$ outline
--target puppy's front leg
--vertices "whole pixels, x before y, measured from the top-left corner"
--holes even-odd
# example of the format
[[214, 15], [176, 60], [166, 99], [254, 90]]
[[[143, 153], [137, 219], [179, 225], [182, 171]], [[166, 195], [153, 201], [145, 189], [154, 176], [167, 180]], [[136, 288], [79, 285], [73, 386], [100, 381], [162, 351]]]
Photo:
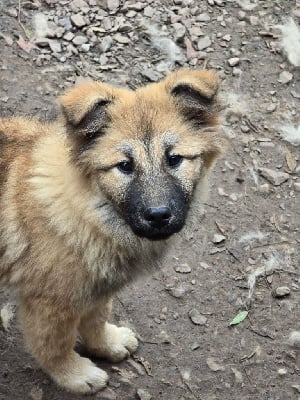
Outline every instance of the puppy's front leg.
[[93, 393], [106, 386], [108, 378], [106, 372], [95, 366], [89, 359], [79, 356], [73, 349], [75, 343], [78, 325], [80, 318], [77, 314], [68, 310], [62, 310], [47, 301], [40, 300], [26, 300], [21, 298], [20, 305], [20, 317], [27, 343], [33, 355], [45, 371], [55, 380], [57, 384], [73, 392], [84, 393]]
[[133, 332], [129, 328], [116, 326], [107, 322], [111, 309], [111, 301], [102, 301], [90, 308], [85, 315], [82, 316], [79, 326], [79, 332], [89, 352], [99, 357], [107, 358], [111, 361], [116, 362], [121, 361], [127, 357], [132, 353], [135, 352], [138, 346], [138, 342]]

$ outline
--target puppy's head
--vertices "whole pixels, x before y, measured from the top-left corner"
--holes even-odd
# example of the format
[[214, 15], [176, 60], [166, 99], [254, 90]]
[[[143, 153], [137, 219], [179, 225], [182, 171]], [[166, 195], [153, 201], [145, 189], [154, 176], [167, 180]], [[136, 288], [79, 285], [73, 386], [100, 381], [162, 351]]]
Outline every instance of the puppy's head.
[[77, 87], [59, 99], [66, 122], [67, 132], [71, 147], [72, 160], [92, 184], [96, 191], [105, 195], [116, 211], [118, 216], [126, 221], [136, 235], [154, 240], [164, 239], [181, 230], [185, 223], [195, 190], [224, 148], [224, 144], [218, 134], [218, 113], [219, 107], [217, 94], [220, 83], [214, 72], [181, 70], [170, 75], [162, 81], [133, 91], [111, 87], [102, 83], [94, 82]]

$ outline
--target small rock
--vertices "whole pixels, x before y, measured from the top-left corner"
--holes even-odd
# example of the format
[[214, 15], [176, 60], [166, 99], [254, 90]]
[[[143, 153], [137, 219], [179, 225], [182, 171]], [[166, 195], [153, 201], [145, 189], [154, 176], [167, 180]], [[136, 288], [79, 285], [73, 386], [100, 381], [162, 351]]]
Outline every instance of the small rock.
[[16, 8], [8, 8], [7, 7], [6, 12], [9, 16], [17, 18], [18, 16], [18, 12]]
[[228, 64], [232, 67], [233, 67], [239, 64], [240, 62], [240, 58], [236, 57], [234, 57], [229, 59], [228, 60]]
[[191, 267], [187, 264], [181, 264], [177, 266], [176, 265], [175, 270], [176, 272], [186, 274], [186, 273], [190, 273], [191, 271]]
[[161, 331], [159, 335], [158, 336], [158, 337], [161, 342], [162, 343], [167, 344], [171, 344], [172, 342], [169, 335], [166, 331], [162, 330], [164, 331]]
[[180, 23], [174, 23], [173, 26], [175, 33], [175, 40], [179, 40], [181, 39], [185, 36], [186, 30], [186, 29], [184, 25]]
[[215, 372], [220, 371], [224, 371], [225, 369], [224, 367], [217, 363], [217, 362], [214, 358], [210, 357], [206, 360], [208, 366], [211, 370]]
[[64, 18], [58, 20], [58, 25], [65, 28], [66, 30], [70, 30], [72, 28], [72, 24], [70, 18], [68, 17]]
[[79, 28], [81, 28], [87, 25], [87, 22], [85, 18], [80, 14], [75, 14], [71, 16], [71, 20], [74, 25]]
[[229, 34], [225, 34], [227, 35], [224, 35], [222, 39], [225, 41], [230, 42], [231, 40], [231, 35]]
[[277, 104], [275, 103], [273, 103], [269, 105], [266, 110], [268, 113], [272, 113], [276, 110], [277, 106]]
[[119, 33], [118, 33], [114, 35], [114, 40], [121, 44], [126, 44], [130, 43], [130, 39], [126, 36], [122, 35]]
[[226, 237], [224, 235], [218, 234], [214, 234], [212, 241], [213, 243], [217, 244], [222, 242], [225, 241]]
[[57, 41], [53, 40], [49, 40], [49, 46], [52, 52], [55, 53], [60, 53], [62, 50], [61, 43]]
[[278, 186], [289, 179], [289, 173], [279, 172], [266, 168], [260, 168], [259, 170], [260, 174], [272, 184], [275, 186]]
[[146, 68], [142, 70], [141, 71], [140, 73], [150, 81], [153, 82], [159, 81], [162, 77], [162, 75], [158, 72], [154, 70], [147, 68]]
[[257, 26], [259, 23], [259, 18], [256, 16], [251, 15], [250, 17], [249, 15], [249, 19], [250, 25], [255, 26]]
[[185, 287], [181, 286], [176, 286], [178, 287], [168, 288], [166, 289], [170, 294], [171, 295], [176, 298], [183, 298], [187, 291], [187, 289]]
[[239, 68], [233, 67], [233, 68], [232, 72], [233, 76], [239, 76], [237, 77], [241, 76], [242, 72], [243, 71]]
[[100, 392], [96, 394], [96, 399], [103, 400], [117, 400], [117, 396], [112, 389], [108, 388], [106, 388]]
[[74, 37], [74, 34], [71, 32], [67, 32], [63, 37], [64, 40], [68, 41], [72, 41]]
[[118, 8], [119, 8], [120, 5], [119, 0], [107, 0], [107, 6], [108, 10], [113, 11], [114, 11]]
[[200, 349], [200, 344], [197, 342], [193, 342], [190, 347], [193, 351], [198, 349], [199, 347]]
[[270, 185], [267, 183], [260, 185], [259, 188], [259, 192], [262, 193], [269, 193], [270, 191]]
[[111, 48], [113, 41], [113, 40], [110, 36], [106, 36], [104, 37], [103, 37], [100, 43], [100, 47], [102, 52], [106, 52], [107, 51]]
[[34, 400], [42, 400], [43, 396], [43, 392], [42, 388], [38, 387], [39, 386], [34, 386], [30, 392], [30, 397]]
[[152, 398], [151, 394], [145, 390], [140, 388], [141, 389], [137, 389], [137, 394], [139, 399], [142, 400], [151, 400]]
[[88, 42], [88, 41], [87, 37], [79, 35], [77, 37], [76, 35], [72, 41], [74, 45], [75, 44], [76, 46], [80, 46]]
[[290, 294], [290, 288], [285, 286], [281, 286], [283, 287], [278, 287], [274, 289], [272, 293], [274, 297], [280, 298], [286, 296]]
[[200, 325], [202, 326], [206, 324], [207, 322], [207, 318], [200, 313], [197, 309], [193, 309], [189, 311], [189, 316], [192, 322], [196, 325]]
[[294, 185], [294, 189], [296, 192], [300, 192], [300, 182], [295, 182]]
[[242, 383], [243, 381], [243, 377], [241, 372], [233, 367], [231, 369], [234, 374], [235, 378], [235, 381], [238, 383]]
[[197, 42], [197, 46], [199, 50], [200, 51], [201, 51], [205, 49], [210, 46], [212, 42], [211, 41], [209, 37], [207, 35], [206, 37], [199, 39], [198, 44]]
[[90, 50], [91, 44], [87, 43], [83, 44], [81, 46], [81, 51], [85, 53], [86, 53]]
[[140, 11], [144, 9], [146, 6], [146, 4], [141, 2], [135, 2], [137, 3], [130, 4], [128, 5], [128, 9], [136, 11]]
[[199, 14], [196, 18], [197, 21], [202, 22], [209, 22], [211, 19], [208, 13], [201, 13], [203, 14]]
[[292, 75], [291, 73], [287, 71], [284, 71], [280, 73], [279, 78], [280, 79], [278, 79], [280, 83], [285, 84], [286, 84], [292, 81], [293, 77], [293, 73]]
[[285, 368], [279, 368], [277, 372], [278, 372], [278, 375], [283, 376], [287, 374], [287, 369]]
[[154, 14], [155, 9], [153, 7], [149, 6], [147, 6], [144, 10], [144, 15], [147, 17], [152, 18]]

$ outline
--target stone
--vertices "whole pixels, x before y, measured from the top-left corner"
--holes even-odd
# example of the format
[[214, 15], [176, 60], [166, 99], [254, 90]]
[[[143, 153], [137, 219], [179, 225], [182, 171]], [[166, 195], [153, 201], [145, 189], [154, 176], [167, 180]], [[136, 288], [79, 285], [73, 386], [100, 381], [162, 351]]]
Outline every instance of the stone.
[[144, 14], [145, 16], [150, 18], [154, 15], [154, 11], [155, 11], [153, 7], [149, 6], [147, 6], [144, 10]]
[[192, 322], [196, 325], [202, 325], [200, 326], [206, 325], [207, 321], [207, 317], [206, 317], [200, 313], [197, 309], [193, 309], [189, 311], [189, 316]]
[[222, 39], [227, 42], [230, 42], [231, 40], [231, 35], [229, 34], [227, 34], [223, 36]]
[[71, 32], [67, 32], [63, 37], [64, 40], [68, 41], [72, 41], [74, 37], [74, 34]]
[[89, 7], [85, 0], [73, 0], [70, 4], [70, 6], [71, 10], [77, 12], [82, 10], [83, 9], [88, 9]]
[[107, 0], [107, 6], [108, 10], [113, 11], [115, 11], [118, 7], [119, 9], [120, 4], [119, 0]]
[[211, 44], [212, 43], [209, 37], [207, 35], [206, 37], [199, 39], [197, 45], [199, 51], [201, 51], [209, 47]]
[[290, 288], [286, 286], [281, 286], [283, 287], [278, 287], [274, 289], [272, 293], [274, 297], [279, 298], [287, 296], [290, 294]]
[[279, 77], [278, 81], [283, 84], [286, 84], [292, 81], [293, 77], [293, 74], [288, 71], [282, 71], [279, 76]]
[[88, 42], [88, 40], [86, 36], [78, 35], [77, 37], [76, 35], [72, 41], [74, 45], [75, 44], [77, 46], [82, 46], [80, 45], [84, 44]]
[[206, 361], [208, 366], [211, 370], [215, 372], [219, 371], [223, 371], [226, 369], [218, 363], [214, 358], [210, 357], [208, 357]]
[[91, 44], [89, 43], [86, 43], [82, 44], [80, 48], [82, 52], [86, 53], [90, 50]]
[[190, 273], [191, 271], [191, 267], [187, 264], [181, 264], [177, 266], [176, 265], [175, 270], [176, 272], [186, 274], [186, 273]]
[[211, 19], [208, 13], [201, 13], [203, 14], [199, 14], [196, 18], [197, 21], [202, 22], [209, 22]]
[[118, 33], [114, 35], [114, 40], [121, 44], [126, 44], [130, 43], [130, 39], [126, 36], [124, 35], [120, 35], [122, 34]]
[[113, 40], [110, 36], [106, 36], [102, 38], [100, 42], [100, 48], [102, 52], [106, 52], [107, 51], [111, 48], [113, 41]]
[[57, 41], [53, 40], [49, 40], [49, 46], [52, 52], [55, 53], [60, 53], [62, 50], [61, 43]]
[[136, 11], [140, 11], [144, 9], [146, 6], [146, 4], [141, 2], [135, 2], [137, 3], [130, 4], [128, 5], [128, 9]]
[[240, 58], [236, 57], [231, 57], [233, 58], [228, 59], [228, 61], [227, 61], [229, 65], [229, 66], [233, 67], [239, 64], [240, 62]]
[[58, 20], [58, 25], [65, 28], [66, 30], [70, 30], [72, 28], [72, 24], [70, 18], [68, 17], [64, 18]]
[[249, 15], [249, 21], [250, 25], [255, 26], [257, 26], [259, 23], [259, 18], [256, 16], [251, 15], [250, 17]]
[[177, 40], [181, 39], [185, 36], [186, 30], [185, 26], [183, 24], [179, 23], [174, 23], [173, 26], [173, 28], [175, 32], [175, 40]]
[[294, 189], [296, 192], [300, 192], [300, 182], [295, 182], [294, 185]]
[[145, 390], [140, 388], [138, 388], [136, 394], [137, 392], [138, 399], [143, 400], [151, 400], [152, 398], [151, 394]]
[[212, 241], [212, 242], [216, 244], [221, 243], [226, 240], [226, 237], [224, 235], [218, 234], [214, 234]]
[[268, 168], [260, 168], [259, 170], [260, 174], [272, 184], [275, 186], [279, 186], [280, 185], [289, 179], [289, 174], [287, 173], [272, 170]]
[[71, 16], [71, 20], [74, 25], [78, 28], [81, 28], [87, 25], [87, 22], [85, 18], [80, 14], [75, 14]]
[[178, 287], [169, 288], [165, 289], [170, 293], [170, 295], [176, 298], [183, 298], [187, 292], [187, 289], [185, 287], [181, 286], [176, 286]]

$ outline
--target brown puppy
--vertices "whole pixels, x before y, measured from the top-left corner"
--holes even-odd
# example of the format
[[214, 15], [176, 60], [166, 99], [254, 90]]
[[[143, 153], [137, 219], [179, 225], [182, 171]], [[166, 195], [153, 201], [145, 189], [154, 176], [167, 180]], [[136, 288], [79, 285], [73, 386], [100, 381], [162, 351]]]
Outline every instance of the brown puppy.
[[105, 386], [108, 376], [88, 359], [79, 356], [73, 349], [78, 332], [89, 352], [118, 362], [136, 350], [138, 344], [132, 330], [107, 323], [114, 293], [140, 274], [157, 267], [159, 259], [171, 242], [167, 239], [187, 225], [206, 192], [205, 183], [214, 161], [224, 148], [224, 143], [218, 134], [218, 105], [217, 94], [219, 81], [213, 72], [180, 70], [160, 82], [132, 91], [111, 87], [98, 82], [88, 83], [73, 89], [60, 98], [61, 114], [58, 120], [49, 124], [25, 118], [0, 119], [1, 214], [0, 219], [0, 282], [18, 289], [20, 318], [28, 346], [40, 365], [60, 385], [74, 392], [91, 393]]

